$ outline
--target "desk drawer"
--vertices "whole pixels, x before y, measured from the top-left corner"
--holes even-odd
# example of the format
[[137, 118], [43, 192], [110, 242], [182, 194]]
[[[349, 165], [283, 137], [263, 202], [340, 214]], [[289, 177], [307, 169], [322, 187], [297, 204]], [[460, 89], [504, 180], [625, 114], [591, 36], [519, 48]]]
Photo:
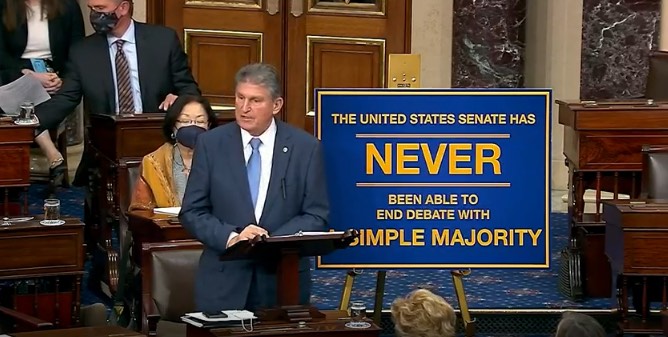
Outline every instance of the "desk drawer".
[[30, 162], [29, 145], [23, 144], [6, 144], [0, 145], [0, 158], [2, 158], [2, 165], [0, 165], [0, 186], [25, 185], [29, 185], [30, 171]]
[[624, 273], [634, 273], [650, 275], [668, 275], [668, 231], [664, 230], [624, 230]]
[[23, 231], [0, 236], [0, 277], [9, 277], [18, 275], [27, 276], [38, 276], [44, 274], [83, 271], [83, 229], [66, 229], [59, 231]]

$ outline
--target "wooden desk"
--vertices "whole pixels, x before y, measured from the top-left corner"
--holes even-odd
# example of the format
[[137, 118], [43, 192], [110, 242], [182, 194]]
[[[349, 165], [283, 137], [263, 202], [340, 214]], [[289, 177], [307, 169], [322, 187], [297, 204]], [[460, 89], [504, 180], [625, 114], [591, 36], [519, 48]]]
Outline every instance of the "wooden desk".
[[66, 329], [50, 330], [39, 331], [31, 332], [17, 333], [10, 335], [13, 337], [139, 337], [144, 335], [137, 332], [116, 326], [99, 326], [97, 327], [86, 327]]
[[[120, 209], [121, 192], [125, 191], [121, 187], [119, 169], [123, 164], [123, 160], [140, 160], [146, 155], [158, 149], [166, 141], [162, 131], [165, 113], [145, 113], [136, 115], [90, 115], [91, 132], [89, 132], [89, 143], [99, 165], [100, 180], [96, 191], [91, 191], [96, 196], [95, 209], [102, 210], [97, 219], [90, 219], [94, 223], [100, 226], [98, 242], [105, 246], [109, 246], [111, 238], [111, 226], [118, 224], [120, 213], [126, 211]], [[229, 113], [222, 113], [217, 116], [219, 125], [234, 120], [234, 115]]]
[[128, 213], [129, 222], [128, 225], [133, 237], [133, 256], [136, 258], [135, 263], [141, 266], [141, 252], [143, 243], [164, 242], [175, 240], [186, 240], [193, 239], [191, 235], [181, 226], [177, 217], [163, 214], [156, 214], [150, 211], [134, 211]]
[[606, 254], [609, 258], [614, 278], [620, 274], [621, 285], [616, 286], [619, 290], [618, 295], [619, 311], [621, 315], [620, 329], [623, 333], [644, 334], [658, 334], [662, 333], [661, 319], [658, 315], [653, 318], [647, 310], [635, 308], [641, 311], [640, 317], [629, 317], [628, 310], [628, 298], [629, 278], [634, 277], [642, 279], [642, 307], [647, 306], [648, 296], [657, 294], [648, 294], [648, 279], [657, 278], [663, 283], [662, 296], [662, 310], [666, 310], [668, 285], [666, 281], [668, 277], [668, 215], [668, 203], [656, 203], [650, 200], [642, 204], [638, 201], [617, 201], [603, 202], [603, 218], [606, 222], [605, 249]]
[[[571, 227], [571, 238], [575, 240], [582, 254], [585, 295], [591, 297], [608, 297], [612, 294], [610, 269], [603, 251], [605, 232], [605, 225], [601, 220], [601, 191], [610, 191], [616, 200], [620, 194], [629, 194], [633, 199], [639, 196], [640, 190], [642, 163], [641, 149], [643, 145], [659, 145], [668, 144], [668, 102], [660, 102], [655, 105], [646, 105], [644, 101], [614, 102], [600, 102], [595, 106], [583, 104], [579, 101], [556, 101], [559, 105], [559, 123], [564, 125], [564, 146], [563, 151], [569, 171], [569, 192], [568, 204]], [[587, 188], [595, 190], [595, 212], [589, 215], [584, 212], [584, 193]]]
[[187, 326], [186, 337], [207, 337], [230, 336], [272, 336], [276, 337], [302, 335], [305, 336], [319, 336], [372, 337], [376, 337], [380, 335], [381, 329], [376, 325], [372, 323], [372, 327], [365, 329], [352, 329], [344, 327], [347, 320], [339, 319], [347, 317], [346, 311], [324, 311], [326, 318], [320, 321], [315, 321], [307, 323], [305, 328], [300, 328], [297, 323], [271, 322], [260, 323], [255, 325], [252, 332], [246, 332], [241, 328], [204, 329], [195, 327], [191, 325]]
[[[66, 218], [66, 225], [50, 227], [40, 225], [38, 220], [13, 224], [9, 226], [0, 226], [0, 281], [12, 281], [11, 289], [3, 288], [3, 292], [8, 291], [12, 303], [3, 303], [5, 306], [52, 323], [57, 327], [67, 327], [79, 325], [80, 293], [81, 279], [84, 272], [84, 242], [83, 225], [79, 219]], [[31, 287], [30, 282], [35, 282]]]
[[10, 216], [18, 214], [10, 211], [10, 196], [9, 192], [10, 188], [22, 188], [24, 192], [23, 204], [22, 210], [19, 214], [28, 214], [28, 199], [27, 192], [30, 185], [30, 147], [33, 142], [35, 126], [22, 126], [16, 125], [12, 122], [4, 121], [0, 123], [0, 158], [2, 158], [2, 165], [0, 165], [0, 188], [4, 188], [3, 207], [3, 214]]

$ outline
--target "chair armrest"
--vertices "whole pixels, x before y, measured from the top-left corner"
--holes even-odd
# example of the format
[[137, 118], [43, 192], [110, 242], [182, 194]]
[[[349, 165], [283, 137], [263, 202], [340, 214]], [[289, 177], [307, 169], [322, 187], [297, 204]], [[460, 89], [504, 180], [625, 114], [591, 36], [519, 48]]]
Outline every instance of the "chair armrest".
[[148, 336], [157, 336], [157, 325], [161, 317], [153, 300], [149, 293], [142, 293], [142, 314], [143, 320], [142, 329], [142, 333]]
[[8, 316], [15, 320], [28, 325], [32, 328], [38, 330], [45, 329], [53, 327], [53, 324], [49, 322], [40, 319], [17, 311], [6, 307], [0, 306], [0, 313]]

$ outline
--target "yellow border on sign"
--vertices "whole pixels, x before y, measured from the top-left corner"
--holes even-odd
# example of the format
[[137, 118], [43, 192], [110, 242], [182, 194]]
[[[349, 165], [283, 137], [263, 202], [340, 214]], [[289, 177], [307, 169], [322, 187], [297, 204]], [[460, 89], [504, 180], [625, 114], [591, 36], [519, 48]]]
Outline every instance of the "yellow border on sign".
[[323, 269], [357, 268], [378, 269], [398, 269], [419, 268], [424, 269], [435, 268], [549, 268], [550, 254], [550, 230], [549, 226], [550, 206], [550, 156], [551, 132], [550, 128], [551, 122], [551, 92], [538, 90], [534, 91], [521, 91], [497, 90], [493, 89], [477, 91], [468, 90], [456, 91], [445, 91], [433, 90], [423, 91], [400, 89], [380, 89], [378, 90], [343, 90], [317, 91], [317, 106], [315, 113], [317, 123], [315, 128], [316, 136], [321, 141], [321, 109], [323, 96], [340, 96], [344, 95], [351, 96], [355, 95], [384, 96], [392, 95], [397, 96], [513, 96], [545, 96], [545, 122], [545, 165], [546, 171], [545, 184], [545, 208], [546, 212], [545, 225], [545, 235], [546, 239], [545, 250], [545, 264], [539, 264], [363, 264], [359, 265], [345, 264], [334, 264], [322, 265], [321, 256], [317, 256], [316, 267]]

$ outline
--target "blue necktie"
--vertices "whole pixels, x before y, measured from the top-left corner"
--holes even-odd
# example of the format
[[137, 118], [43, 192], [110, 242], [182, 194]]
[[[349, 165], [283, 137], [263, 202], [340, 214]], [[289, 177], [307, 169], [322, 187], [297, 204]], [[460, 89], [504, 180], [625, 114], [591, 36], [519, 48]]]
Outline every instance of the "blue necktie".
[[252, 152], [247, 164], [247, 171], [250, 190], [253, 206], [255, 207], [257, 200], [259, 190], [259, 186], [261, 174], [261, 160], [260, 153], [258, 149], [262, 141], [258, 138], [251, 138], [250, 144], [252, 148]]

